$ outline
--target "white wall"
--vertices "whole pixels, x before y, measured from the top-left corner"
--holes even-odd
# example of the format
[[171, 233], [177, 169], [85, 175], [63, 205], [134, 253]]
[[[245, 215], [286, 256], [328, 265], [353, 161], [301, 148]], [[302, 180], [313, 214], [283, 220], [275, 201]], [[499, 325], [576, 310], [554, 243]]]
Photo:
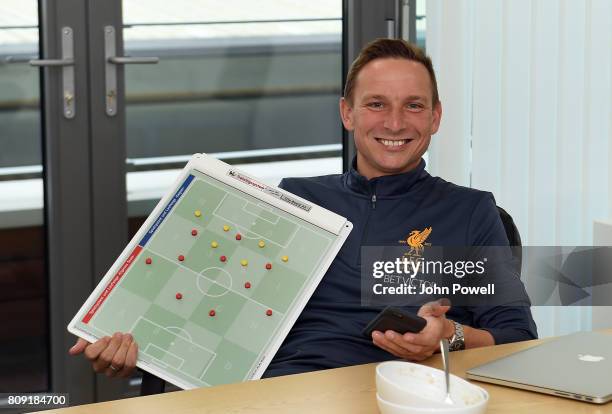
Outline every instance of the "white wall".
[[[427, 0], [427, 51], [434, 61], [443, 107], [442, 125], [430, 149], [430, 172], [456, 183], [493, 192], [499, 205], [508, 210], [518, 225], [524, 244], [546, 246], [592, 245], [593, 241], [593, 224], [596, 219], [612, 219], [612, 2], [607, 0]], [[542, 307], [533, 310], [541, 336], [566, 333], [591, 327], [591, 309]]]

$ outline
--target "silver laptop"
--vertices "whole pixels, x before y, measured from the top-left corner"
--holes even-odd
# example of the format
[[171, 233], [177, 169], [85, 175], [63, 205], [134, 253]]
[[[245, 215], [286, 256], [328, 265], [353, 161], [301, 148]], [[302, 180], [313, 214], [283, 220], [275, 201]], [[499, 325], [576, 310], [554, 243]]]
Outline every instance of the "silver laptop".
[[467, 377], [471, 379], [580, 400], [595, 403], [604, 403], [612, 400], [612, 335], [594, 332], [581, 332], [548, 341], [544, 343], [468, 370]]

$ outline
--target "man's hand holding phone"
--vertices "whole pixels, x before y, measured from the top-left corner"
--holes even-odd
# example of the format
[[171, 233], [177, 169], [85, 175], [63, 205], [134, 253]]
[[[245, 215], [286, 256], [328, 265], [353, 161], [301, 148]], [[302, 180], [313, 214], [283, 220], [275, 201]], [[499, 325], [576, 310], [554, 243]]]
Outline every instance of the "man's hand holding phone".
[[439, 343], [442, 338], [450, 338], [454, 333], [454, 324], [445, 317], [446, 312], [450, 309], [450, 305], [438, 301], [424, 304], [416, 314], [427, 322], [420, 332], [416, 333], [412, 332], [408, 332], [401, 334], [392, 330], [386, 330], [384, 333], [379, 330], [372, 330], [371, 335], [374, 344], [400, 358], [413, 361], [421, 361], [428, 358], [439, 349]]

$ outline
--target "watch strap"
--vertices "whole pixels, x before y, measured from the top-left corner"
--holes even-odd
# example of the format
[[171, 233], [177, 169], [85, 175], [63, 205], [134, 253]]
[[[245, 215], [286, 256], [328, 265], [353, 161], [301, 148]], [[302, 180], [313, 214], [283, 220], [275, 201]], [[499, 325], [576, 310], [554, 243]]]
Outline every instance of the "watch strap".
[[461, 350], [465, 349], [465, 343], [463, 326], [457, 322], [453, 320], [450, 321], [455, 325], [455, 331], [454, 335], [450, 338], [449, 343], [449, 350], [452, 351]]

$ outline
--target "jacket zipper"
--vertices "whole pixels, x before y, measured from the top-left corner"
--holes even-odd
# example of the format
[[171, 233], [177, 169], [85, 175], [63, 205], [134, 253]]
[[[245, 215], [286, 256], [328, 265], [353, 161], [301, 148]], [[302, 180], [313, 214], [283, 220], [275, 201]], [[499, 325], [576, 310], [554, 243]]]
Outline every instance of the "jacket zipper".
[[376, 184], [372, 183], [370, 189], [371, 187], [371, 209], [369, 209], [367, 215], [366, 219], [366, 223], [364, 227], [364, 233], [362, 239], [362, 245], [364, 240], [367, 240], [369, 233], [368, 234], [369, 227], [369, 223], [371, 216], [372, 210], [376, 210], [376, 203], [377, 199], [376, 194]]
[[[371, 192], [372, 194], [370, 199], [371, 201], [371, 207], [372, 208], [368, 209], [365, 221], [364, 229], [360, 245], [363, 246], [364, 242], [368, 239], [369, 231], [369, 222], [371, 217], [372, 211], [376, 209], [376, 203], [377, 199], [376, 194], [376, 188], [375, 184], [371, 184]], [[357, 264], [359, 266], [361, 265], [361, 246], [358, 255]]]

